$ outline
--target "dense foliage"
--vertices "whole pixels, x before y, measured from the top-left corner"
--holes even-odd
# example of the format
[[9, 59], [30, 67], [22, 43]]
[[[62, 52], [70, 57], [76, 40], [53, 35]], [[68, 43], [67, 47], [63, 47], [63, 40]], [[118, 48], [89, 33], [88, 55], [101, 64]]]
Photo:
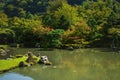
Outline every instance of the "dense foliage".
[[80, 45], [88, 47], [106, 47], [115, 46], [117, 43], [119, 48], [120, 46], [120, 41], [119, 43], [120, 37], [120, 3], [116, 0], [0, 0], [0, 44], [8, 44], [17, 43], [24, 44], [24, 46], [29, 47], [34, 47], [39, 44], [39, 47], [55, 47], [59, 48], [63, 45], [69, 44], [70, 45]]

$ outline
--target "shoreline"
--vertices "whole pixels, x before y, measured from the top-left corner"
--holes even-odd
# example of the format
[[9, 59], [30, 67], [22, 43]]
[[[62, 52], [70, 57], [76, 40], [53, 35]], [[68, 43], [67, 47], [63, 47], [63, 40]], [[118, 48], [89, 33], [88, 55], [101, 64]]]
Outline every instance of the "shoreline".
[[17, 58], [9, 60], [0, 60], [0, 73], [2, 73], [10, 70], [15, 68], [19, 66], [19, 63], [22, 61], [24, 61], [28, 58], [24, 56], [20, 58]]
[[[23, 56], [23, 57], [13, 59], [9, 60], [0, 60], [0, 74], [1, 74], [8, 71], [12, 69], [14, 69], [18, 67], [19, 67], [20, 62], [25, 62], [25, 64], [28, 57]], [[37, 60], [36, 60], [38, 63], [39, 58], [35, 56], [34, 56]], [[28, 62], [27, 64], [29, 64]], [[34, 64], [35, 64], [35, 63], [34, 62]]]

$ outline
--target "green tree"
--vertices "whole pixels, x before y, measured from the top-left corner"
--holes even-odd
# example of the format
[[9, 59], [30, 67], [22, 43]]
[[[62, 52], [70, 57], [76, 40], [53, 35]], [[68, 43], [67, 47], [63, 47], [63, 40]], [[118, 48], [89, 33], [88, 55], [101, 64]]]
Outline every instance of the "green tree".
[[15, 34], [13, 30], [4, 28], [1, 28], [0, 31], [0, 43], [3, 44], [13, 43], [14, 41]]
[[66, 0], [52, 0], [48, 2], [50, 3], [49, 4], [47, 8], [47, 13], [53, 13], [61, 7], [62, 7], [63, 2], [64, 3], [68, 3], [67, 2]]
[[0, 1], [0, 11], [3, 11], [5, 5], [6, 4]]
[[9, 22], [9, 28], [13, 30], [14, 30], [14, 31], [16, 35], [16, 40], [15, 38], [16, 42], [21, 42], [22, 40], [22, 38], [21, 38], [24, 33], [24, 29], [25, 30], [38, 26], [41, 25], [41, 20], [33, 19], [27, 19], [15, 17], [14, 17], [10, 19]]
[[0, 12], [0, 28], [4, 28], [8, 27], [8, 18], [6, 14], [2, 12]]
[[[47, 12], [49, 13], [43, 18], [43, 23], [44, 23], [49, 26], [55, 29], [61, 29], [68, 30], [66, 29], [70, 28], [70, 26], [74, 24], [79, 20], [76, 7], [72, 7], [72, 6], [65, 2], [61, 2], [61, 6], [60, 7], [56, 9], [57, 10], [51, 13]], [[66, 13], [67, 12], [69, 13]]]
[[25, 47], [35, 47], [36, 41], [36, 36], [34, 34], [32, 29], [30, 28], [23, 31], [24, 34], [21, 36], [22, 40], [23, 43]]
[[66, 30], [69, 29], [70, 25], [70, 22], [66, 19], [64, 15], [62, 15], [59, 20], [57, 26], [58, 29], [62, 29]]
[[49, 1], [50, 0], [8, 0], [10, 1], [6, 1], [6, 3], [4, 7], [4, 12], [10, 17], [15, 17], [13, 16], [21, 17], [25, 17], [23, 16], [27, 14], [26, 13], [30, 12], [30, 13], [34, 15], [34, 14], [41, 15], [45, 14], [46, 13]]
[[60, 29], [55, 29], [57, 30], [53, 30], [47, 33], [46, 37], [47, 45], [48, 47], [59, 48], [61, 47], [62, 41], [61, 43], [62, 37], [61, 36], [64, 32], [64, 30]]
[[72, 25], [76, 23], [79, 19], [78, 17], [77, 8], [68, 4], [69, 3], [63, 3], [61, 8], [58, 9], [55, 13], [55, 17], [59, 19], [62, 17], [60, 16], [64, 16], [67, 20], [68, 22], [69, 20], [70, 25]]

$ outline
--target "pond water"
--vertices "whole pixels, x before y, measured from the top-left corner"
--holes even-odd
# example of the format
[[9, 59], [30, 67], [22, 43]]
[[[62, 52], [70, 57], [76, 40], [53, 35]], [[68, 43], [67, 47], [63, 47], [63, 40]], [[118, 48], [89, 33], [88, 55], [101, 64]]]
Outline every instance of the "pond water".
[[[37, 64], [30, 67], [18, 68], [11, 70], [8, 72], [1, 74], [0, 75], [0, 80], [119, 80], [120, 78], [120, 54], [118, 53], [112, 52], [106, 49], [78, 49], [73, 51], [61, 50], [45, 51], [41, 51], [37, 49], [32, 49], [30, 50], [34, 52], [33, 53], [37, 55], [39, 52], [41, 56], [42, 55], [47, 55], [49, 59], [52, 63], [53, 64], [49, 66], [43, 65], [41, 65]], [[20, 49], [15, 51], [19, 51], [15, 53], [19, 54], [21, 53], [20, 51], [24, 52], [28, 51], [25, 49]]]
[[25, 76], [22, 75], [17, 73], [8, 73], [4, 75], [5, 76], [0, 77], [0, 80], [34, 80], [32, 78]]

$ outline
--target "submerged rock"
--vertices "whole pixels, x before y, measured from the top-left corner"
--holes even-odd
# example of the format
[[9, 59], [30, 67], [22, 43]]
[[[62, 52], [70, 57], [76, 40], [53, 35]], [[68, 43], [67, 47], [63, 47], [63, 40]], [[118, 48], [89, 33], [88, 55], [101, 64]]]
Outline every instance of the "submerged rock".
[[22, 60], [19, 64], [19, 67], [28, 67], [32, 65], [33, 64], [23, 62]]
[[53, 66], [54, 69], [58, 67], [57, 66]]
[[73, 50], [75, 49], [71, 46], [71, 47], [66, 48], [69, 50]]
[[23, 61], [22, 60], [19, 64], [19, 67], [24, 67], [25, 65]]

